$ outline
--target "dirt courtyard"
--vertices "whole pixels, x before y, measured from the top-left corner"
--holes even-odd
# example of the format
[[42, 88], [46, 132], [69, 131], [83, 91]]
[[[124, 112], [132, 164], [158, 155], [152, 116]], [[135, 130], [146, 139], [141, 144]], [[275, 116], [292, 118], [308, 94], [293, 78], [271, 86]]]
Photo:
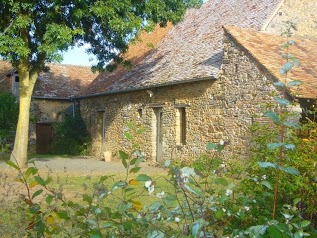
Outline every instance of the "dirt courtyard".
[[[108, 162], [97, 160], [91, 157], [79, 156], [81, 157], [71, 157], [65, 158], [56, 156], [52, 157], [48, 156], [47, 158], [34, 158], [35, 165], [41, 173], [44, 172], [48, 172], [60, 174], [61, 173], [66, 173], [70, 175], [85, 175], [122, 174], [126, 172], [126, 171], [120, 160]], [[164, 173], [164, 170], [152, 164], [146, 162], [142, 162], [140, 173]], [[0, 173], [8, 173], [12, 172], [13, 168], [9, 167], [4, 161], [0, 161]]]

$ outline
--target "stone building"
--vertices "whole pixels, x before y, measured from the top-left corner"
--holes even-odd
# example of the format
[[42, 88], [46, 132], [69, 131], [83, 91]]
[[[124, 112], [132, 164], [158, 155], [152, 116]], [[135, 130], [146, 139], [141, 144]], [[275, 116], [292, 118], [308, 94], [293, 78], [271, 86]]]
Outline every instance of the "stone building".
[[[137, 139], [147, 159], [157, 161], [172, 158], [186, 159], [196, 157], [206, 152], [206, 143], [223, 140], [229, 143], [227, 151], [237, 156], [244, 155], [248, 152], [250, 135], [249, 128], [257, 116], [261, 116], [267, 102], [273, 102], [270, 93], [279, 91], [273, 86], [273, 81], [280, 80], [278, 70], [283, 64], [282, 59], [277, 52], [283, 39], [279, 37], [284, 20], [295, 20], [300, 27], [295, 35], [316, 35], [316, 1], [304, 0], [311, 7], [303, 13], [302, 0], [266, 0], [262, 1], [256, 0], [228, 1], [210, 0], [199, 9], [192, 9], [188, 11], [183, 21], [170, 30], [158, 29], [154, 33], [141, 35], [143, 41], [131, 46], [128, 52], [128, 58], [134, 66], [130, 70], [120, 67], [116, 71], [99, 75], [77, 99], [80, 103], [81, 113], [91, 134], [93, 141], [92, 147], [94, 155], [112, 160], [117, 150], [129, 148], [129, 142], [122, 136], [127, 129], [127, 122], [144, 127], [145, 131]], [[315, 98], [316, 92], [314, 81], [310, 81], [314, 86], [304, 87], [304, 93], [312, 90], [312, 94], [308, 94], [302, 97]], [[306, 46], [313, 47], [316, 41], [312, 40], [297, 49], [302, 55]], [[316, 65], [307, 65], [307, 69], [299, 79], [305, 79], [308, 74], [317, 79], [308, 69]], [[254, 31], [228, 27], [223, 30], [222, 25], [230, 25], [252, 29]], [[278, 35], [264, 35], [255, 31], [264, 31]], [[274, 58], [270, 57], [265, 52], [271, 52]], [[309, 62], [304, 54], [303, 61]], [[271, 64], [267, 64], [267, 59], [271, 60]], [[305, 25], [308, 20], [310, 24]]]
[[[75, 96], [93, 80], [98, 75], [91, 71], [91, 67], [70, 65], [50, 64], [48, 72], [42, 72], [37, 80], [32, 97], [31, 112], [30, 135], [30, 142], [31, 148], [37, 140], [38, 153], [48, 152], [48, 144], [50, 143], [52, 136], [52, 129], [53, 123], [60, 119], [61, 113], [67, 110], [72, 111], [76, 103], [71, 98]], [[0, 61], [0, 91], [10, 92], [18, 98], [19, 96], [19, 76], [17, 71], [8, 62]], [[39, 146], [43, 148], [45, 149], [39, 149]]]

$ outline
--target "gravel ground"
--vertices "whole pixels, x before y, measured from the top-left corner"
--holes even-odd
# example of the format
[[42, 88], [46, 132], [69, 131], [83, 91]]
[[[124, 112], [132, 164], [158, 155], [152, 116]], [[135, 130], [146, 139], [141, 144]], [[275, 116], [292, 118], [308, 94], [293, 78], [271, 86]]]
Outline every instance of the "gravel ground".
[[[45, 158], [35, 158], [35, 164], [40, 172], [45, 172], [50, 171], [53, 173], [66, 173], [70, 175], [91, 175], [114, 174], [121, 174], [125, 173], [125, 169], [120, 161], [116, 161], [106, 162], [95, 159], [91, 157], [71, 157], [67, 158], [57, 157], [49, 157]], [[164, 173], [164, 170], [158, 167], [145, 162], [146, 163], [141, 164], [142, 169], [139, 171], [142, 173]], [[10, 173], [13, 169], [8, 166], [4, 161], [0, 161], [0, 171]]]

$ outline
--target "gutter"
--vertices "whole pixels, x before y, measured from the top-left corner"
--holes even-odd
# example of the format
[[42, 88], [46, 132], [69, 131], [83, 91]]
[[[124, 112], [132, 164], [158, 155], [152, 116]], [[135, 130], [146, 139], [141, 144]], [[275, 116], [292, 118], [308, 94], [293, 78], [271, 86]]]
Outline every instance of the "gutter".
[[218, 76], [209, 76], [207, 77], [199, 77], [185, 80], [168, 82], [166, 83], [149, 85], [136, 88], [131, 88], [120, 90], [116, 90], [94, 94], [90, 94], [81, 96], [72, 97], [73, 100], [80, 99], [90, 98], [95, 97], [110, 95], [119, 93], [123, 93], [137, 91], [155, 88], [167, 86], [172, 86], [172, 85], [188, 83], [200, 81], [215, 79], [217, 79]]
[[32, 99], [38, 99], [49, 100], [53, 100], [66, 101], [70, 101], [71, 103], [72, 99], [72, 98], [57, 97], [53, 97], [37, 96], [32, 96]]

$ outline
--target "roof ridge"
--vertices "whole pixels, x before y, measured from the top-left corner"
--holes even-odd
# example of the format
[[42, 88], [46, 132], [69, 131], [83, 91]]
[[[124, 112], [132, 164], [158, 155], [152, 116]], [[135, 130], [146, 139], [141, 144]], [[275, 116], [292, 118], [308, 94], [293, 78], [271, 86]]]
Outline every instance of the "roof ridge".
[[261, 29], [261, 31], [264, 30], [262, 31], [266, 30], [266, 29], [269, 25], [275, 16], [282, 6], [286, 0], [281, 0], [280, 2], [272, 13], [271, 15], [263, 25]]

